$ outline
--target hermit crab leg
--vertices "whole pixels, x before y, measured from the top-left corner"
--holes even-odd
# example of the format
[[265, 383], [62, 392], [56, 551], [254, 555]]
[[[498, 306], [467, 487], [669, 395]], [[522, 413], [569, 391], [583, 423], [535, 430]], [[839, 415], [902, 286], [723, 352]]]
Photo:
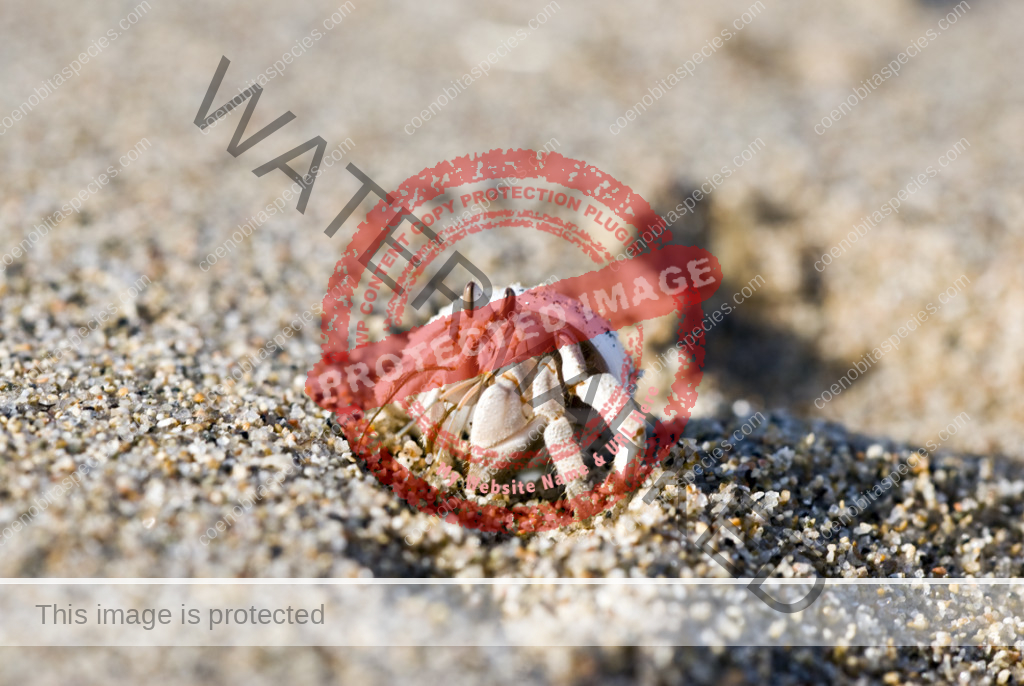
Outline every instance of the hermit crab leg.
[[573, 428], [566, 416], [563, 396], [559, 390], [559, 381], [556, 366], [553, 359], [548, 358], [543, 363], [531, 386], [533, 397], [543, 397], [547, 394], [551, 398], [535, 408], [535, 413], [547, 422], [544, 432], [544, 442], [553, 461], [556, 471], [566, 485], [566, 497], [570, 500], [587, 491], [587, 481], [583, 478], [587, 473], [580, 447], [574, 439]]
[[440, 395], [440, 389], [434, 389], [425, 394], [413, 396], [406, 409], [407, 413], [414, 418], [396, 434], [397, 439], [403, 437], [414, 425], [418, 425], [422, 434], [427, 435], [434, 419], [431, 415], [434, 407]]
[[[447, 402], [451, 397], [456, 395], [467, 387], [471, 387], [469, 391], [460, 401], [457, 410], [461, 410], [467, 402], [467, 398], [479, 390], [472, 385], [481, 383], [478, 377], [454, 383], [446, 389], [437, 388], [415, 397], [409, 404], [408, 412], [411, 416], [416, 410], [421, 410], [413, 419], [398, 432], [397, 437], [401, 437], [413, 426], [418, 424], [422, 434], [427, 435], [432, 425], [441, 418], [428, 415], [438, 400]], [[423, 400], [419, 400], [422, 395]]]
[[476, 400], [475, 396], [480, 392], [485, 389], [494, 377], [494, 373], [488, 373], [469, 381], [476, 382], [465, 394], [459, 402], [456, 409], [461, 410], [471, 399]]
[[644, 445], [644, 421], [640, 412], [630, 412], [620, 424], [616, 421], [622, 412], [631, 406], [631, 398], [612, 374], [604, 373], [587, 376], [582, 352], [577, 344], [567, 337], [559, 337], [559, 353], [562, 359], [563, 376], [567, 379], [586, 378], [581, 382], [572, 386], [570, 391], [597, 410], [608, 426], [616, 432], [618, 446], [613, 463], [614, 470], [626, 480], [630, 477], [635, 456], [641, 453]]
[[[466, 395], [473, 393], [476, 389], [471, 387], [481, 382], [478, 376], [473, 378], [467, 379], [454, 383], [442, 392], [439, 397], [441, 400], [448, 401], [460, 392], [470, 387]], [[463, 401], [466, 399], [463, 396]]]

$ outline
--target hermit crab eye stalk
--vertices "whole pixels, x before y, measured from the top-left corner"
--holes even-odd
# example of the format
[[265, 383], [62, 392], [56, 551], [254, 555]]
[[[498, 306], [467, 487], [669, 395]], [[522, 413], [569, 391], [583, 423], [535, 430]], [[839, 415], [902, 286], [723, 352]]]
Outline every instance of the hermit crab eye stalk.
[[504, 295], [504, 298], [500, 312], [500, 317], [505, 318], [512, 312], [515, 307], [516, 294], [512, 288], [506, 288]]
[[472, 316], [474, 312], [475, 301], [477, 297], [476, 291], [477, 289], [475, 282], [471, 281], [466, 284], [462, 298], [463, 310], [468, 316]]

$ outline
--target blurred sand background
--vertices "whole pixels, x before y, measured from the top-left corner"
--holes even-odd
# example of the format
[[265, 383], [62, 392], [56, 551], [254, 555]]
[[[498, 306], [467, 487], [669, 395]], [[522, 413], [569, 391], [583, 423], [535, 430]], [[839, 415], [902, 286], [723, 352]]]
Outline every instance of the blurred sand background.
[[[336, 466], [344, 444], [320, 437], [327, 418], [303, 393], [304, 372], [320, 357], [316, 327], [307, 328], [216, 407], [194, 397], [226, 377], [232, 361], [257, 349], [321, 297], [353, 221], [331, 240], [322, 231], [358, 186], [339, 164], [318, 178], [306, 212], [277, 214], [207, 272], [198, 264], [286, 186], [278, 172], [257, 179], [249, 170], [318, 134], [333, 148], [349, 137], [355, 145], [345, 156], [386, 187], [446, 158], [495, 148], [538, 148], [556, 138], [560, 154], [590, 162], [628, 184], [664, 214], [758, 138], [765, 146], [675, 227], [682, 241], [706, 247], [720, 259], [726, 280], [709, 310], [760, 274], [765, 285], [711, 333], [699, 416], [726, 419], [735, 405], [842, 423], [851, 432], [922, 446], [964, 411], [971, 421], [941, 448], [993, 457], [1003, 466], [1024, 457], [1024, 254], [1022, 174], [1024, 90], [1017, 72], [1024, 56], [1019, 34], [1024, 7], [1006, 1], [975, 2], [944, 32], [936, 26], [956, 3], [912, 1], [765, 2], [755, 19], [617, 136], [608, 125], [751, 6], [750, 0], [676, 3], [565, 2], [521, 45], [410, 137], [402, 127], [501, 41], [543, 10], [546, 3], [358, 2], [341, 24], [325, 32], [323, 22], [341, 3], [152, 2], [140, 20], [0, 137], [0, 252], [8, 253], [37, 225], [144, 138], [149, 148], [0, 276], [0, 521], [12, 521], [36, 495], [89, 455], [104, 464], [103, 479], [54, 509], [0, 553], [4, 575], [233, 575], [456, 573], [461, 564], [417, 559], [381, 521], [392, 499], [350, 464]], [[5, 116], [135, 8], [138, 2], [42, 2], [6, 4], [0, 18], [0, 115]], [[324, 35], [265, 87], [251, 130], [290, 109], [298, 119], [238, 159], [225, 152], [239, 113], [204, 135], [191, 123], [222, 54], [232, 60], [217, 105], [316, 28]], [[304, 451], [317, 472], [289, 488], [222, 552], [199, 550], [194, 540], [238, 494], [240, 473], [281, 464]], [[845, 392], [819, 410], [813, 398], [963, 275], [970, 284]], [[820, 273], [813, 262], [963, 138], [970, 147], [900, 208]], [[940, 35], [821, 136], [813, 128], [858, 86], [930, 29]], [[25, 370], [111, 302], [119, 312], [35, 385], [24, 385]], [[350, 525], [300, 511], [330, 499], [372, 513], [364, 549], [341, 543]], [[487, 258], [497, 282], [519, 280], [534, 257], [515, 244]], [[714, 656], [709, 681], [795, 661], [764, 650], [733, 674], [733, 657]], [[571, 682], [587, 671], [549, 668], [543, 677]], [[901, 674], [933, 668], [929, 657], [910, 656]], [[118, 299], [143, 277], [150, 282], [137, 298]], [[268, 543], [267, 522], [286, 522], [274, 535]], [[830, 676], [855, 678], [864, 664]], [[630, 654], [592, 658], [606, 666]], [[982, 659], [961, 653], [955, 664]]]
[[[822, 413], [853, 428], [924, 443], [960, 411], [972, 416], [972, 429], [953, 439], [951, 448], [1021, 455], [1022, 314], [1018, 115], [1016, 5], [981, 2], [820, 137], [813, 129], [820, 119], [937, 22], [952, 5], [905, 2], [771, 4], [748, 26], [616, 137], [608, 125], [749, 7], [741, 2], [628, 5], [602, 2], [557, 10], [543, 26], [411, 137], [401, 128], [495, 45], [542, 9], [499, 2], [483, 9], [460, 4], [363, 4], [268, 84], [253, 123], [258, 126], [288, 108], [297, 115], [271, 147], [283, 151], [319, 134], [333, 147], [351, 137], [349, 159], [386, 185], [451, 156], [500, 147], [540, 147], [554, 136], [563, 155], [587, 160], [628, 183], [664, 213], [759, 137], [766, 148], [710, 195], [698, 220], [679, 226], [718, 256], [729, 279], [723, 298], [760, 274], [767, 284], [711, 337], [708, 388], [767, 407], [791, 407], [813, 414], [812, 398], [963, 274], [971, 280], [965, 292]], [[8, 252], [38, 223], [144, 137], [154, 146], [4, 275], [6, 326], [35, 288], [73, 276], [87, 282], [83, 303], [65, 314], [86, 315], [145, 274], [155, 281], [149, 299], [174, 293], [174, 316], [227, 355], [253, 336], [266, 336], [324, 292], [336, 247], [321, 232], [356, 185], [340, 167], [319, 178], [306, 213], [276, 215], [228, 259], [203, 274], [197, 264], [283, 189], [280, 173], [257, 179], [248, 172], [272, 151], [253, 151], [236, 160], [224, 152], [236, 120], [204, 136], [191, 123], [221, 54], [232, 60], [223, 93], [236, 91], [329, 16], [336, 6], [154, 4], [147, 15], [4, 135], [3, 247]], [[45, 3], [8, 6], [4, 21], [4, 113], [10, 111], [133, 8], [128, 2], [73, 6]], [[963, 137], [971, 148], [821, 274], [813, 262]], [[224, 336], [236, 319], [243, 329]]]

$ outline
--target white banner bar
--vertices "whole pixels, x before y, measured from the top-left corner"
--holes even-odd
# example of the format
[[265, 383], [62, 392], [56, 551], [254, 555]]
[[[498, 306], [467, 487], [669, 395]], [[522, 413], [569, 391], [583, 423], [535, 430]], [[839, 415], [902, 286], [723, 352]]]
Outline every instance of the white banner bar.
[[[400, 580], [190, 580], [186, 583], [157, 580], [6, 580], [0, 584], [0, 646], [457, 646], [724, 645], [730, 646], [945, 645], [1010, 645], [1024, 630], [1024, 587], [1013, 580], [942, 580], [941, 584], [914, 580], [858, 580], [854, 583], [828, 582], [817, 599], [800, 612], [781, 612], [750, 591], [742, 580], [511, 580], [415, 582]], [[813, 588], [806, 581], [771, 581], [761, 587], [776, 605], [801, 601]]]

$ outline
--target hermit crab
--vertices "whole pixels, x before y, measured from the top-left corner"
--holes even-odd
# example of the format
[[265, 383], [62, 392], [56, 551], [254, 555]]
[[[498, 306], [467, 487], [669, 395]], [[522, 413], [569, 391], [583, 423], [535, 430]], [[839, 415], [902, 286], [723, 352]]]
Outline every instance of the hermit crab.
[[[547, 286], [526, 289], [515, 283], [487, 300], [475, 282], [467, 284], [462, 298], [430, 321], [449, 318], [451, 325], [444, 343], [439, 345], [437, 327], [426, 326], [411, 335], [396, 365], [381, 378], [374, 391], [377, 405], [404, 423], [398, 434], [414, 433], [431, 459], [427, 477], [446, 491], [461, 487], [470, 495], [489, 500], [515, 494], [545, 493], [544, 497], [558, 497], [562, 492], [570, 500], [586, 495], [605, 481], [627, 480], [641, 459], [647, 427], [630, 394], [639, 375], [610, 323], [578, 301]], [[594, 440], [612, 434], [611, 441]]]

